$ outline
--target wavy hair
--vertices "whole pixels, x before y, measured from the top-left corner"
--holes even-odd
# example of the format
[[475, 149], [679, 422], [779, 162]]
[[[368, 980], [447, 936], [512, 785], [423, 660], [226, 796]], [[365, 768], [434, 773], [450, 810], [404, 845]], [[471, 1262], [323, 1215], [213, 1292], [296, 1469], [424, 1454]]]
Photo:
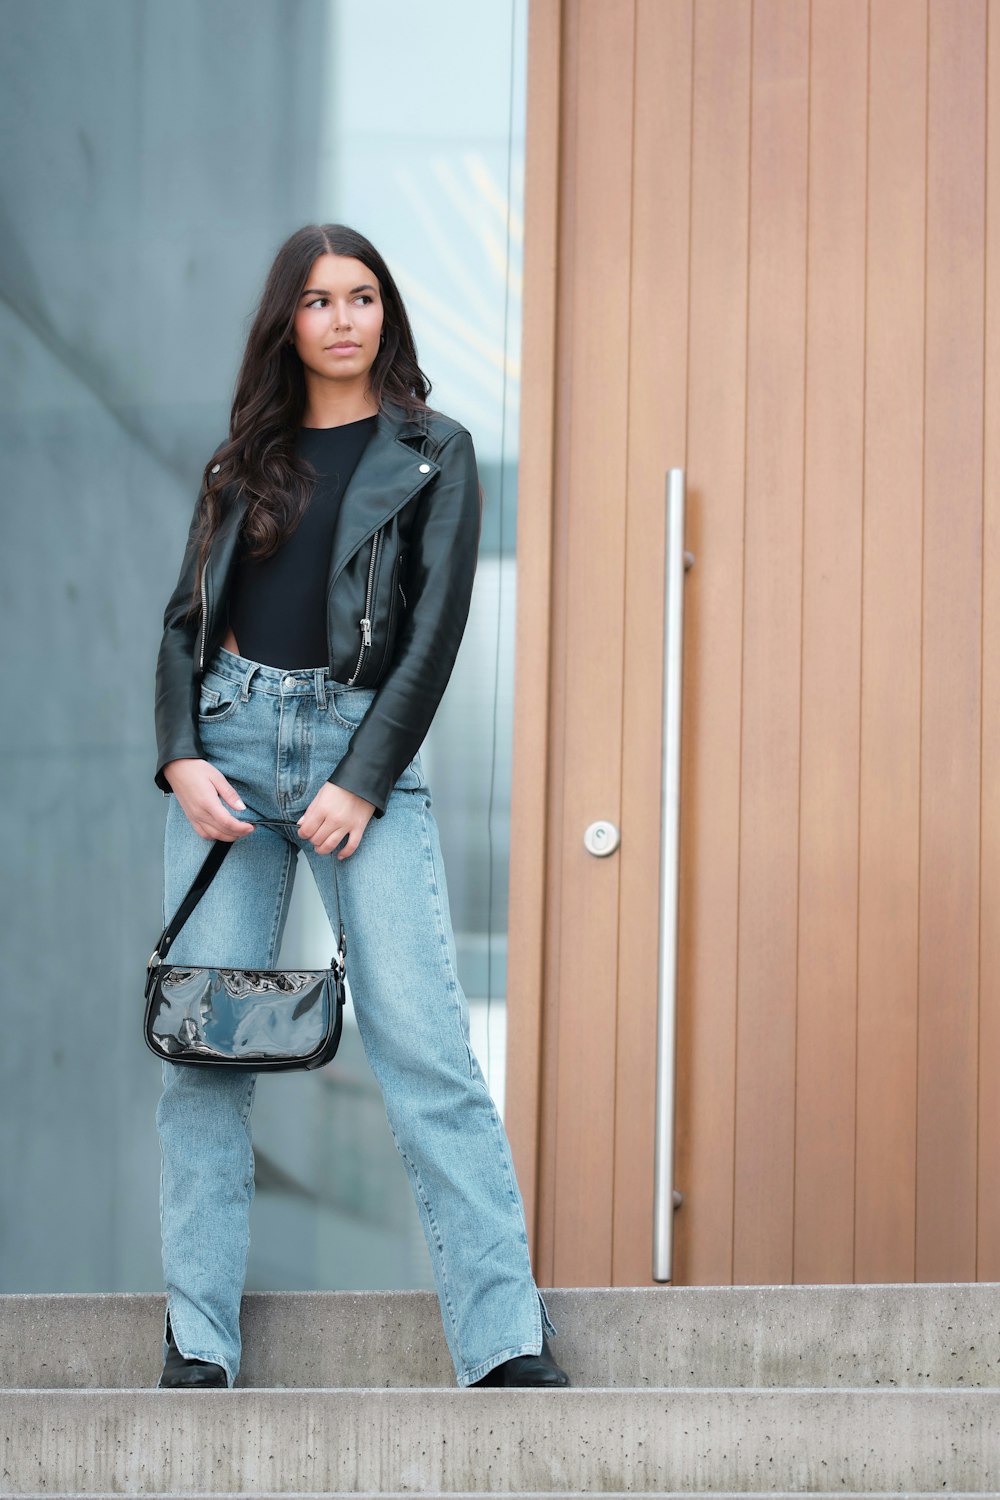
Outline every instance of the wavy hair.
[[418, 364], [411, 326], [399, 290], [382, 256], [367, 238], [344, 224], [311, 224], [298, 229], [281, 245], [271, 265], [247, 339], [232, 402], [228, 440], [207, 461], [203, 472], [197, 560], [189, 616], [199, 608], [201, 579], [214, 538], [225, 516], [224, 494], [231, 485], [241, 485], [252, 498], [242, 526], [249, 556], [259, 560], [272, 555], [296, 528], [310, 496], [315, 476], [310, 467], [295, 457], [295, 443], [307, 400], [302, 361], [290, 340], [296, 309], [314, 261], [327, 252], [361, 261], [377, 280], [382, 298], [384, 339], [368, 373], [370, 392], [380, 412], [389, 401], [410, 415], [431, 410], [426, 400], [432, 386]]

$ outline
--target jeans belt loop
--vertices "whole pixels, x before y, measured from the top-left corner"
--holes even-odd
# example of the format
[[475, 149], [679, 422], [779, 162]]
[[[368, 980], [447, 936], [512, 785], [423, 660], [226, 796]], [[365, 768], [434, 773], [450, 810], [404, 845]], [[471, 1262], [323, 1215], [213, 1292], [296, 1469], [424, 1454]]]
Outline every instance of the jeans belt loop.
[[326, 696], [325, 679], [327, 669], [323, 667], [316, 667], [314, 670], [314, 680], [317, 705], [320, 710], [325, 710], [327, 706]]

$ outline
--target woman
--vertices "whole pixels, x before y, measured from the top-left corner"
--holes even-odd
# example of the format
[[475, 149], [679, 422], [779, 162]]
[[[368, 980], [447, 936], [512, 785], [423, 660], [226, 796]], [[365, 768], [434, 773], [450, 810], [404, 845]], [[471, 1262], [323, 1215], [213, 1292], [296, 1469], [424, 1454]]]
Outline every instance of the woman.
[[[451, 672], [467, 619], [479, 544], [482, 497], [471, 436], [459, 423], [430, 408], [407, 315], [389, 269], [368, 239], [342, 225], [308, 226], [289, 237], [274, 260], [250, 331], [235, 391], [228, 437], [206, 466], [177, 585], [166, 607], [156, 675], [157, 784], [169, 798], [165, 834], [164, 923], [177, 907], [213, 838], [238, 842], [173, 944], [172, 963], [275, 967], [300, 849], [304, 853], [333, 923], [339, 894], [348, 938], [349, 980], [361, 1038], [411, 1183], [431, 1255], [445, 1333], [459, 1385], [568, 1385], [547, 1344], [555, 1330], [531, 1273], [523, 1210], [507, 1138], [469, 1042], [467, 1002], [458, 979], [444, 865], [419, 750]], [[246, 1269], [254, 1166], [249, 1123], [256, 1073], [166, 1063], [156, 1116], [162, 1154], [161, 1221], [167, 1302], [160, 1385], [233, 1385], [240, 1365], [239, 1310]]]

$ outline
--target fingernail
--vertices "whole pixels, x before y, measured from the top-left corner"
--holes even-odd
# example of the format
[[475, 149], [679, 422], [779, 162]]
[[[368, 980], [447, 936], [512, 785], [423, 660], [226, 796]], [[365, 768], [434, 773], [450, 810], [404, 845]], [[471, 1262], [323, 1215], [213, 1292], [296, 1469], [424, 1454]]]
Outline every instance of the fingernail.
[[242, 801], [238, 800], [235, 805], [239, 810], [245, 810], [245, 805]]

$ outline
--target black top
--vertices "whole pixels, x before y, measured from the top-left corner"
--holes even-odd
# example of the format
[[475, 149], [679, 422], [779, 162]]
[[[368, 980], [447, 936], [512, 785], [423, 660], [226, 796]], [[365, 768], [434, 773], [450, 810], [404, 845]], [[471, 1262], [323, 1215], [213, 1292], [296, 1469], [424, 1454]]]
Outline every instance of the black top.
[[378, 415], [374, 415], [329, 428], [300, 428], [296, 452], [313, 466], [318, 476], [314, 490], [293, 533], [272, 556], [258, 562], [247, 558], [244, 538], [239, 541], [229, 600], [229, 622], [243, 657], [285, 670], [328, 666], [326, 590], [334, 528], [343, 493], [368, 440], [374, 433]]

